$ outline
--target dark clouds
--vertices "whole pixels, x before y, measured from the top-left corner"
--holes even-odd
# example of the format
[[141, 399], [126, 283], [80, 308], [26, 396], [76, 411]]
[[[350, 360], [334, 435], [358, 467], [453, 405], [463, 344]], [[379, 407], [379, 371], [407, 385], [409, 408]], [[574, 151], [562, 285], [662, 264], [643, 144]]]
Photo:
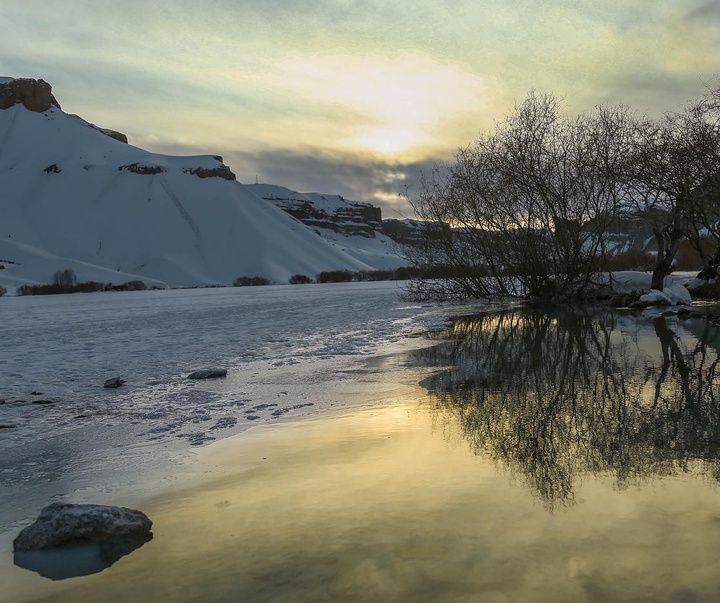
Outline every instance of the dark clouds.
[[259, 182], [277, 184], [302, 192], [315, 192], [339, 194], [351, 199], [371, 202], [382, 207], [385, 217], [409, 217], [412, 213], [404, 195], [414, 196], [418, 192], [421, 172], [427, 171], [438, 161], [442, 159], [400, 163], [369, 159], [364, 156], [308, 149], [304, 150], [275, 149], [257, 152], [228, 151], [224, 158], [242, 182], [253, 183], [257, 175]]
[[155, 152], [177, 155], [220, 154], [242, 183], [254, 184], [257, 176], [258, 182], [280, 185], [301, 192], [315, 192], [341, 195], [351, 200], [366, 201], [382, 207], [384, 217], [389, 218], [413, 217], [413, 213], [406, 196], [412, 198], [419, 193], [421, 174], [427, 173], [437, 164], [452, 160], [451, 154], [414, 162], [399, 162], [370, 158], [365, 155], [330, 151], [316, 148], [290, 149], [271, 149], [255, 152], [225, 149], [215, 146], [210, 149], [178, 145], [162, 145], [151, 149]]

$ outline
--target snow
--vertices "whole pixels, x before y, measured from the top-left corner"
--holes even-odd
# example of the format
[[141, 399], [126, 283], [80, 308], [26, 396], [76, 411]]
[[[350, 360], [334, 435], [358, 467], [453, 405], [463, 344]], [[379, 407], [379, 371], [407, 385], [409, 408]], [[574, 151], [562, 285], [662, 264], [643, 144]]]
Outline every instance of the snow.
[[[639, 292], [644, 291], [649, 293], [652, 277], [651, 272], [631, 271], [618, 271], [612, 273], [612, 278], [613, 290], [620, 293]], [[697, 272], [690, 272], [678, 271], [666, 277], [664, 285], [667, 287], [678, 285], [684, 286], [696, 276]]]
[[[397, 243], [377, 230], [372, 237], [357, 235], [350, 235], [327, 228], [312, 226], [314, 231], [340, 251], [376, 269], [394, 269], [408, 264]], [[258, 197], [275, 203], [279, 207], [291, 207], [295, 204], [311, 203], [315, 210], [327, 214], [328, 220], [343, 216], [342, 210], [355, 207], [374, 207], [370, 204], [356, 201], [349, 201], [338, 195], [315, 193], [301, 193], [278, 185], [266, 184], [253, 184], [246, 187]], [[337, 226], [352, 226], [358, 223], [347, 220], [343, 221], [332, 219]]]
[[377, 269], [393, 269], [408, 265], [408, 261], [404, 258], [398, 244], [388, 237], [379, 233], [375, 237], [353, 236], [335, 232], [329, 229], [317, 229], [321, 237], [337, 247], [344, 253], [356, 259]]
[[317, 210], [326, 212], [327, 214], [331, 215], [342, 209], [353, 207], [372, 207], [370, 203], [348, 200], [341, 196], [336, 194], [314, 193], [301, 193], [279, 185], [269, 184], [254, 184], [247, 186], [254, 194], [265, 199], [281, 200], [286, 200], [311, 203]]
[[688, 305], [692, 305], [692, 298], [687, 288], [680, 284], [676, 283], [665, 287], [660, 291], [652, 288], [649, 293], [643, 295], [638, 299], [642, 302], [650, 304]]
[[[367, 362], [381, 354], [421, 344], [416, 336], [444, 320], [445, 314], [435, 308], [401, 301], [397, 283], [379, 283], [172, 290], [0, 298], [4, 334], [0, 341], [1, 397], [0, 423], [17, 426], [3, 431], [0, 440], [0, 527], [44, 506], [52, 496], [65, 495], [101, 482], [108, 489], [131, 486], [142, 472], [158, 471], [158, 484], [167, 479], [168, 466], [179, 462], [196, 445], [240, 432], [251, 426], [342, 410], [339, 387], [359, 387], [364, 401], [372, 384], [362, 384], [372, 372]], [[186, 379], [192, 371], [209, 367], [228, 368], [227, 378], [204, 381]], [[128, 382], [118, 389], [103, 389], [104, 380], [118, 375]], [[32, 404], [37, 399], [52, 400], [52, 405]]]
[[[170, 286], [229, 284], [239, 276], [262, 276], [284, 284], [292, 274], [301, 273], [314, 277], [319, 271], [336, 269], [367, 270], [375, 268], [324, 240], [296, 220], [250, 193], [242, 184], [216, 177], [201, 178], [186, 172], [192, 168], [215, 169], [222, 165], [216, 156], [173, 157], [147, 152], [104, 135], [85, 121], [54, 108], [39, 114], [18, 105], [0, 112], [0, 210], [4, 219], [0, 223], [0, 259], [5, 261], [5, 270], [0, 271], [0, 285], [13, 287], [20, 283], [49, 283], [55, 270], [85, 264], [85, 273], [98, 275], [95, 279], [117, 283], [138, 279]], [[165, 171], [152, 175], [122, 171], [124, 165], [156, 166]], [[45, 169], [57, 166], [58, 172]]]

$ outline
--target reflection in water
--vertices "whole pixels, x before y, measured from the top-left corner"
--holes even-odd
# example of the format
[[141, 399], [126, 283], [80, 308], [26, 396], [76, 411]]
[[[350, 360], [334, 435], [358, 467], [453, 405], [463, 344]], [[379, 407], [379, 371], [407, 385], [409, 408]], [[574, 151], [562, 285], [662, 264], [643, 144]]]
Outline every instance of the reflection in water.
[[[435, 347], [415, 352], [418, 360], [453, 368], [426, 379], [423, 384], [433, 395], [438, 411], [451, 411], [475, 453], [488, 455], [521, 477], [548, 509], [575, 502], [575, 483], [584, 474], [612, 474], [619, 488], [641, 483], [647, 478], [684, 472], [701, 474], [720, 481], [720, 395], [716, 381], [719, 339], [717, 329], [704, 320], [626, 317], [603, 310], [553, 309], [524, 309], [458, 318], [448, 333], [450, 340]], [[437, 412], [436, 420], [446, 420], [447, 412]]]
[[114, 564], [120, 559], [136, 550], [152, 539], [152, 532], [98, 540], [81, 541], [62, 546], [49, 549], [34, 551], [23, 551], [14, 553], [14, 563], [19, 567], [35, 572], [44, 577], [54, 580], [61, 580], [81, 576], [85, 576], [101, 572]]

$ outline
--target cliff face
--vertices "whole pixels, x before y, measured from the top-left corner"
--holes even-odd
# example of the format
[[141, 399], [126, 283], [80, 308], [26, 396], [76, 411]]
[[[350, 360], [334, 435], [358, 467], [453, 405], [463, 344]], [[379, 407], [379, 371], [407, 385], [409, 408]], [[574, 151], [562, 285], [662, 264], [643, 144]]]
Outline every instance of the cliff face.
[[382, 219], [381, 209], [368, 203], [347, 200], [339, 195], [327, 195], [316, 193], [300, 193], [275, 185], [258, 184], [248, 186], [256, 195], [268, 201], [311, 228], [320, 228], [351, 236], [362, 236], [373, 239], [381, 229]]
[[425, 223], [417, 220], [407, 219], [400, 220], [391, 218], [383, 220], [382, 225], [382, 233], [401, 245], [419, 245], [424, 235], [424, 227]]
[[0, 109], [7, 109], [17, 104], [22, 104], [26, 109], [36, 112], [42, 112], [49, 109], [53, 106], [61, 108], [58, 102], [52, 94], [52, 88], [50, 84], [41, 79], [21, 78], [16, 79], [8, 78], [0, 78]]

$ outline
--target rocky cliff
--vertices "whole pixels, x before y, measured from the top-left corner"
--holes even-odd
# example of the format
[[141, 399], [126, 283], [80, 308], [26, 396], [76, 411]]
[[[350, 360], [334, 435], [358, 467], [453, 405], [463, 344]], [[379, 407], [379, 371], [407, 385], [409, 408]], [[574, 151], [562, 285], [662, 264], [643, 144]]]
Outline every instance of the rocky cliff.
[[312, 193], [300, 193], [277, 185], [257, 184], [247, 186], [254, 193], [312, 228], [322, 228], [346, 235], [373, 238], [381, 231], [382, 217], [381, 209], [369, 203], [347, 200], [339, 195]]
[[49, 109], [53, 106], [61, 108], [58, 102], [52, 94], [52, 88], [50, 84], [41, 79], [21, 78], [16, 78], [0, 78], [0, 109], [7, 109], [17, 104], [22, 104], [26, 109], [36, 112], [42, 112]]

